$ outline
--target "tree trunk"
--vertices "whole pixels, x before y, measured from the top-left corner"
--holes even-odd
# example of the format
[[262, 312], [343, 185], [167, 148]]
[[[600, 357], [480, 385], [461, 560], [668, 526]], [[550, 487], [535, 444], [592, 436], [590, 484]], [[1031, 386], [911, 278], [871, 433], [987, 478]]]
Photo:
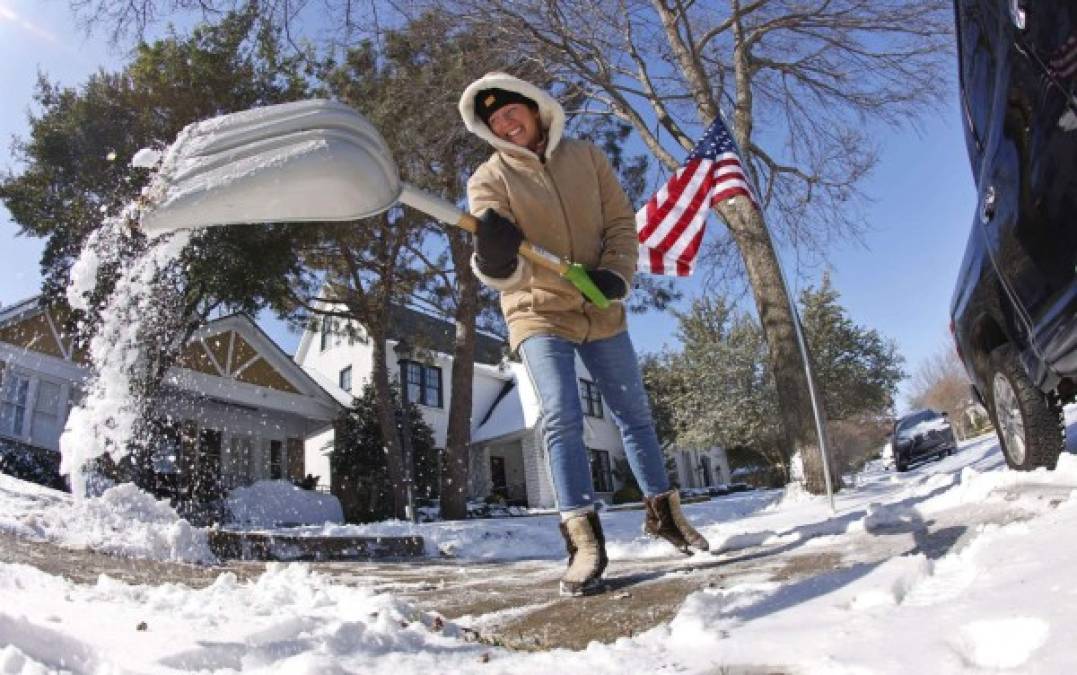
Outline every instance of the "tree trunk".
[[447, 521], [467, 518], [468, 476], [472, 406], [472, 387], [476, 338], [476, 318], [478, 310], [478, 282], [471, 271], [469, 262], [471, 248], [462, 232], [452, 231], [448, 235], [457, 278], [459, 299], [456, 310], [455, 322], [456, 328], [451, 379], [452, 392], [446, 442], [442, 465], [440, 492], [441, 517]]
[[[825, 477], [820, 446], [817, 437], [806, 375], [798, 346], [792, 310], [786, 293], [778, 259], [761, 214], [744, 197], [718, 203], [716, 209], [728, 226], [744, 262], [767, 345], [769, 358], [776, 382], [783, 438], [787, 447], [801, 452], [805, 474], [805, 489], [814, 494], [825, 493]], [[839, 486], [831, 466], [834, 489]]]
[[380, 328], [370, 327], [370, 335], [373, 346], [373, 363], [372, 374], [378, 418], [387, 455], [387, 468], [393, 499], [393, 515], [399, 519], [406, 519], [407, 491], [406, 475], [395, 406], [393, 402], [392, 387], [387, 364], [386, 340], [385, 331]]

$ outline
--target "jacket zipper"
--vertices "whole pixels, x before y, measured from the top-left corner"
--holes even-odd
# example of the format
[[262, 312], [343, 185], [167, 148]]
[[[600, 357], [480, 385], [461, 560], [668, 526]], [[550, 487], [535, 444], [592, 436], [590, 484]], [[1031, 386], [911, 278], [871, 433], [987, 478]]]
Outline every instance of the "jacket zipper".
[[[549, 167], [548, 163], [544, 163], [542, 169], [544, 178], [555, 194], [562, 216], [565, 231], [569, 246], [569, 262], [574, 262], [575, 256], [571, 229], [562, 197], [559, 189], [555, 181], [549, 171]], [[583, 341], [586, 342], [591, 330], [591, 319], [586, 310], [587, 300], [580, 295], [580, 307], [586, 323]]]

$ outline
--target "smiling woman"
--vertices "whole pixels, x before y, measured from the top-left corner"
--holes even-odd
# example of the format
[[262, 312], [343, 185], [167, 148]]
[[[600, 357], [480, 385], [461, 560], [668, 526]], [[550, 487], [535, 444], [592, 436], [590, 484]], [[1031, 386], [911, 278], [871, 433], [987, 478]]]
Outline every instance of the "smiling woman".
[[493, 112], [488, 119], [487, 124], [498, 137], [521, 147], [525, 147], [536, 152], [539, 144], [544, 139], [537, 107], [533, 104], [511, 103]]

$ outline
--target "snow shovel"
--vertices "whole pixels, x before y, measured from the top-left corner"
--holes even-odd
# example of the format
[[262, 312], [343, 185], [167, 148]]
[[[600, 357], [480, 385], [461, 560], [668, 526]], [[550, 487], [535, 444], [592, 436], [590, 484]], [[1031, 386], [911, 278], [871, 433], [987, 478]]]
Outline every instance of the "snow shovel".
[[[452, 203], [401, 181], [393, 158], [378, 130], [356, 110], [335, 101], [317, 99], [252, 109], [192, 124], [183, 130], [162, 161], [157, 178], [148, 191], [140, 228], [151, 236], [182, 229], [249, 223], [348, 221], [371, 217], [402, 202], [442, 222], [475, 233], [479, 221]], [[518, 253], [538, 266], [553, 270], [576, 286], [585, 297], [603, 310], [611, 304], [591, 280], [585, 269], [525, 241]]]

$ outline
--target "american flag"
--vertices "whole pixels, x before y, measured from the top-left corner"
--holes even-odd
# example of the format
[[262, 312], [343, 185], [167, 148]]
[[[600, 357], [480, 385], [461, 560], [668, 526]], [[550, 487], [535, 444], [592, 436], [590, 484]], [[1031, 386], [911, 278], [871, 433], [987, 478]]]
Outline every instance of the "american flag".
[[704, 234], [708, 210], [717, 203], [738, 196], [744, 196], [758, 205], [743, 168], [735, 143], [719, 116], [711, 125], [680, 168], [636, 215], [636, 227], [640, 244], [638, 270], [649, 273], [682, 276], [691, 275]]
[[1071, 35], [1062, 46], [1057, 49], [1051, 56], [1049, 62], [1049, 68], [1054, 75], [1061, 79], [1067, 79], [1077, 73], [1077, 35]]

